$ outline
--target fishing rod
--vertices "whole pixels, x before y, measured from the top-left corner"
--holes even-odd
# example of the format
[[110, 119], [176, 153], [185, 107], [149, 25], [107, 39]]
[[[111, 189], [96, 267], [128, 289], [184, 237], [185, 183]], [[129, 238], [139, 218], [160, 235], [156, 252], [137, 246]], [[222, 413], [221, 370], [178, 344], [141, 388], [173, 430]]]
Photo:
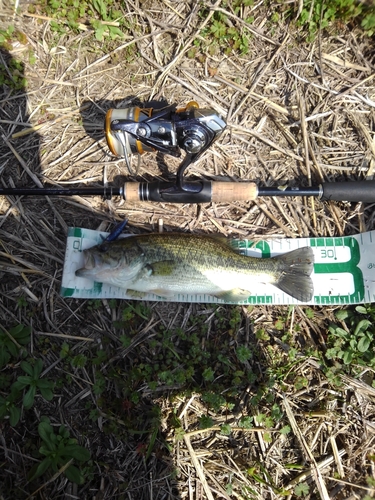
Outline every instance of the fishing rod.
[[224, 181], [184, 181], [184, 189], [179, 188], [175, 182], [158, 181], [154, 182], [126, 182], [120, 187], [113, 186], [81, 188], [62, 188], [58, 187], [38, 188], [0, 188], [0, 195], [19, 196], [101, 196], [105, 199], [110, 199], [116, 195], [127, 201], [133, 202], [140, 201], [178, 203], [196, 203], [219, 202], [253, 201], [260, 197], [291, 197], [312, 196], [324, 201], [329, 200], [338, 201], [375, 203], [375, 180], [363, 181], [352, 181], [332, 183], [322, 183], [317, 186], [305, 187], [292, 187], [283, 185], [278, 187], [262, 187], [251, 181], [238, 182]]
[[375, 203], [375, 181], [364, 181], [329, 183], [322, 183], [317, 186], [303, 187], [280, 186], [276, 187], [262, 187], [251, 181], [232, 182], [228, 181], [210, 181], [206, 180], [190, 181], [185, 179], [184, 174], [189, 165], [198, 160], [202, 155], [220, 136], [226, 127], [226, 122], [212, 109], [201, 109], [197, 103], [193, 101], [179, 109], [174, 105], [169, 105], [161, 109], [134, 107], [111, 109], [106, 114], [104, 128], [107, 143], [113, 155], [124, 158], [129, 172], [133, 174], [130, 160], [131, 156], [156, 151], [179, 158], [183, 149], [186, 154], [177, 171], [175, 181], [135, 182], [125, 182], [121, 187], [107, 186], [72, 188], [51, 187], [41, 188], [0, 188], [0, 195], [27, 196], [101, 196], [108, 200], [117, 195], [129, 202], [142, 201], [182, 203], [230, 202], [241, 201], [251, 201], [261, 197], [313, 196], [323, 200]]

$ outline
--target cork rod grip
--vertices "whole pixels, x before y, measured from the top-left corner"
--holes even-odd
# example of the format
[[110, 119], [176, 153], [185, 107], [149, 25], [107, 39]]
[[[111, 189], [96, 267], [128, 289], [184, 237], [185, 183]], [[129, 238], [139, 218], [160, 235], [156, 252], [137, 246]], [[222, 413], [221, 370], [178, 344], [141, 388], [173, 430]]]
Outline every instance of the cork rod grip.
[[140, 183], [134, 182], [127, 182], [124, 184], [123, 195], [124, 199], [129, 202], [144, 201], [158, 202], [181, 203], [208, 203], [212, 201], [217, 202], [251, 201], [256, 199], [258, 195], [258, 186], [253, 182], [231, 182], [191, 181], [186, 181], [182, 188], [171, 182], [158, 182], [149, 183], [145, 182]]
[[258, 195], [258, 190], [257, 185], [253, 182], [212, 182], [212, 193], [211, 200], [215, 202], [249, 201], [255, 200]]
[[140, 201], [139, 189], [140, 183], [134, 182], [126, 182], [124, 186], [124, 198], [126, 201], [133, 202]]

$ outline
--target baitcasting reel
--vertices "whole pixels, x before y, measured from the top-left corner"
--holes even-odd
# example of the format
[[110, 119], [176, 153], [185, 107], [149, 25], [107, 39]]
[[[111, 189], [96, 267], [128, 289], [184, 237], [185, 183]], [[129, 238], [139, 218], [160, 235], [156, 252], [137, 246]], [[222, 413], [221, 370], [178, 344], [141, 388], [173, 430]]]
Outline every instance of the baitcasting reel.
[[146, 152], [159, 152], [177, 157], [181, 156], [181, 149], [185, 151], [186, 155], [177, 172], [176, 187], [181, 190], [185, 190], [183, 175], [187, 167], [201, 156], [221, 134], [226, 126], [225, 121], [211, 109], [200, 109], [198, 104], [192, 100], [185, 108], [177, 109], [175, 105], [171, 105], [159, 110], [148, 108], [133, 107], [118, 109], [111, 109], [107, 112], [105, 120], [105, 133], [107, 142], [111, 151], [115, 156], [124, 157], [130, 173], [132, 173], [129, 159], [131, 155], [136, 154], [140, 155]]

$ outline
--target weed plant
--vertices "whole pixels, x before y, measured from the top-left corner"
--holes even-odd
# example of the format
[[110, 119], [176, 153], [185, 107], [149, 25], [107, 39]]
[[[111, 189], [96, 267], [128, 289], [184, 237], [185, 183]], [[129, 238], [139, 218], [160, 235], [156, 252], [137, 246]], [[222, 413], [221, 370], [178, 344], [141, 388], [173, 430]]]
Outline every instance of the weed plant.
[[62, 467], [67, 466], [64, 471], [65, 476], [71, 481], [77, 484], [83, 484], [84, 477], [80, 470], [71, 463], [74, 460], [81, 463], [87, 462], [90, 458], [90, 452], [82, 446], [78, 445], [76, 439], [70, 437], [70, 433], [63, 424], [59, 427], [57, 434], [51, 425], [49, 418], [42, 416], [38, 428], [39, 435], [42, 441], [42, 445], [39, 449], [39, 454], [44, 457], [42, 461], [33, 467], [29, 473], [29, 480], [31, 481], [42, 475], [50, 469], [55, 473]]
[[[60, 34], [66, 34], [70, 29], [74, 32], [79, 32], [83, 23], [89, 24], [94, 31], [96, 40], [101, 41], [105, 38], [109, 38], [111, 40], [123, 38], [126, 31], [127, 24], [123, 14], [120, 9], [120, 3], [113, 0], [43, 0], [38, 6], [41, 10], [54, 19], [51, 23], [51, 30]], [[29, 5], [29, 11], [34, 12], [36, 8], [34, 5]]]
[[368, 36], [372, 36], [375, 32], [375, 4], [371, 2], [352, 0], [303, 0], [302, 4], [298, 3], [292, 4], [279, 0], [268, 2], [271, 13], [271, 17], [275, 22], [282, 16], [291, 21], [295, 19], [297, 26], [302, 28], [307, 34], [307, 40], [311, 41], [316, 37], [318, 30], [322, 30], [329, 28], [340, 30], [344, 24], [351, 28], [360, 28], [363, 33]]
[[327, 343], [329, 347], [326, 353], [327, 359], [343, 364], [343, 368], [345, 372], [356, 372], [366, 367], [374, 369], [375, 365], [375, 307], [372, 305], [358, 306], [353, 309], [340, 310], [336, 312], [337, 323], [333, 323], [329, 325]]
[[[199, 419], [199, 428], [206, 429], [217, 424], [214, 415], [233, 419], [234, 415], [238, 426], [248, 428], [254, 425], [252, 415], [237, 413], [241, 393], [252, 387], [250, 404], [259, 423], [270, 429], [276, 427], [283, 433], [288, 433], [290, 429], [283, 423], [284, 415], [273, 391], [276, 378], [259, 369], [261, 354], [256, 346], [257, 342], [253, 335], [250, 341], [243, 338], [243, 315], [240, 307], [224, 308], [216, 306], [208, 311], [210, 318], [205, 314], [190, 317], [185, 327], [169, 329], [162, 326], [155, 327], [150, 335], [138, 342], [138, 333], [150, 318], [150, 310], [140, 301], [135, 306], [129, 305], [122, 310], [121, 318], [115, 325], [124, 351], [128, 353], [124, 358], [109, 344], [86, 354], [85, 358], [95, 371], [95, 381], [92, 389], [96, 399], [96, 404], [87, 403], [86, 409], [94, 423], [101, 415], [107, 417], [104, 432], [131, 436], [138, 441], [139, 448], [148, 458], [158, 440], [159, 446], [168, 447], [160, 433], [160, 408], [156, 401], [162, 397], [175, 398], [196, 395], [207, 410]], [[168, 420], [168, 427], [173, 430], [176, 440], [183, 438], [182, 424], [173, 413]], [[59, 355], [64, 359], [66, 368], [73, 365], [76, 358], [65, 342]], [[231, 425], [223, 424], [222, 434], [231, 433]], [[271, 440], [271, 435], [265, 432], [265, 440]], [[267, 338], [266, 334], [260, 333], [259, 338]]]
[[[38, 391], [45, 401], [51, 401], [53, 397], [54, 382], [42, 377], [43, 359], [34, 359], [29, 356], [26, 347], [30, 342], [30, 328], [20, 324], [7, 330], [3, 328], [0, 332], [0, 421], [9, 421], [10, 426], [15, 427], [20, 423], [22, 412], [32, 409], [35, 405], [35, 401]], [[78, 445], [76, 439], [70, 437], [69, 431], [61, 424], [58, 434], [55, 434], [48, 417], [41, 417], [38, 430], [43, 443], [39, 450], [39, 455], [45, 458], [29, 472], [29, 480], [32, 481], [51, 469], [54, 474], [61, 467], [67, 466], [63, 472], [69, 480], [78, 484], [82, 484], [84, 480], [82, 473], [73, 465], [71, 461], [85, 462], [89, 460], [90, 454], [86, 449]], [[19, 374], [17, 367], [26, 374]], [[18, 364], [19, 358], [27, 358], [21, 360]]]

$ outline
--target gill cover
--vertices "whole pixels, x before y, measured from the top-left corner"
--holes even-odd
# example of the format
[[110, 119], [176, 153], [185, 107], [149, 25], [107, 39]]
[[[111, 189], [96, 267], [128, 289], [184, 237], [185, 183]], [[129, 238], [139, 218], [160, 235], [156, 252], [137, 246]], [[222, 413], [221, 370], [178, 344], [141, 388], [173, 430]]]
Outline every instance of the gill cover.
[[83, 251], [84, 261], [84, 267], [76, 270], [75, 275], [78, 277], [91, 279], [95, 281], [120, 286], [130, 283], [136, 278], [145, 265], [145, 258], [142, 250], [135, 242], [125, 241], [133, 239], [131, 237], [124, 240], [120, 240], [109, 242], [104, 241], [103, 243]]

